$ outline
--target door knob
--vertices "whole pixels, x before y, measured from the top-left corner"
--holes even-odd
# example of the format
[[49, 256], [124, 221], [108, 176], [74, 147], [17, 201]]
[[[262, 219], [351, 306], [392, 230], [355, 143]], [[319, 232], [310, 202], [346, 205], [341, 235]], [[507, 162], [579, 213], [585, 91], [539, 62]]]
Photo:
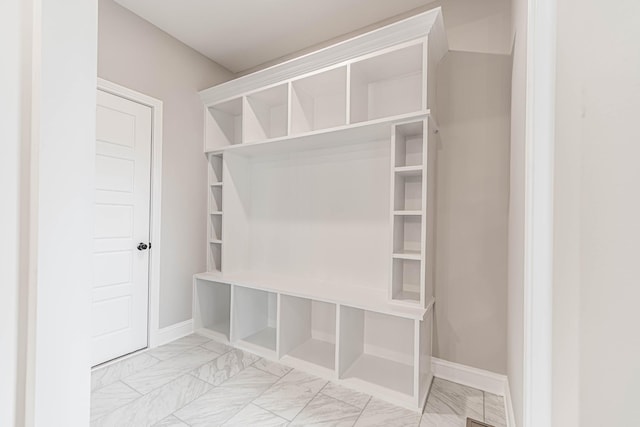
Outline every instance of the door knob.
[[141, 251], [148, 249], [148, 245], [144, 243], [141, 242], [137, 247], [138, 250]]

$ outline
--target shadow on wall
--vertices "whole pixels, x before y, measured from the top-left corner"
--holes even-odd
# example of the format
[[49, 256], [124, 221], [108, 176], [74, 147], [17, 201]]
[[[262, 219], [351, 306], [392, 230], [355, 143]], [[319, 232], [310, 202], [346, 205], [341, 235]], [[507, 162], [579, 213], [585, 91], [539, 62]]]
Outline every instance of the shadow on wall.
[[440, 127], [441, 144], [438, 155], [436, 219], [436, 266], [434, 348], [434, 357], [506, 375], [507, 365], [507, 244], [509, 187], [511, 56], [451, 51], [439, 65], [437, 85], [437, 117]]

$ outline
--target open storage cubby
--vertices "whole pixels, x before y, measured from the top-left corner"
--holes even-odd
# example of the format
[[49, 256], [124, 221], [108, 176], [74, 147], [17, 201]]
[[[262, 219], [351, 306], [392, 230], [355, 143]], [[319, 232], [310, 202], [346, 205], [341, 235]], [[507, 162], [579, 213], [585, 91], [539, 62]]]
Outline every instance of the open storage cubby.
[[419, 216], [395, 216], [393, 223], [393, 253], [400, 255], [418, 255], [421, 253], [422, 241], [422, 218]]
[[351, 123], [355, 123], [420, 111], [424, 109], [425, 101], [423, 87], [423, 42], [409, 46], [401, 48], [351, 64]]
[[335, 371], [336, 327], [336, 308], [334, 304], [286, 295], [281, 295], [280, 302], [280, 352], [282, 356], [286, 356], [316, 365], [331, 371]]
[[207, 119], [206, 136], [208, 146], [214, 144], [211, 148], [219, 148], [242, 143], [242, 105], [243, 101], [241, 97], [212, 106], [207, 109], [209, 116]]
[[423, 166], [424, 132], [424, 123], [420, 121], [395, 126], [395, 133], [394, 137], [395, 143], [395, 164], [396, 170], [400, 172], [404, 171], [415, 170], [414, 166]]
[[244, 142], [249, 143], [287, 135], [287, 131], [288, 125], [287, 121], [288, 113], [287, 103], [288, 97], [288, 84], [281, 84], [281, 85], [251, 94], [246, 96], [246, 102], [244, 110], [243, 125]]
[[345, 125], [346, 121], [347, 87], [347, 73], [346, 66], [318, 73], [292, 82], [291, 101], [291, 134], [298, 134]]
[[264, 355], [266, 353], [274, 357], [276, 349], [277, 294], [266, 291], [238, 286], [234, 286], [233, 305], [233, 316], [232, 341], [247, 349]]
[[395, 183], [394, 192], [394, 210], [401, 211], [422, 210], [422, 180], [422, 173], [406, 175], [396, 173], [394, 179]]
[[402, 301], [419, 303], [421, 300], [420, 296], [421, 290], [421, 261], [416, 259], [394, 258], [392, 269], [392, 298], [397, 301]]
[[209, 215], [209, 242], [222, 242], [222, 215]]
[[222, 184], [223, 180], [223, 164], [221, 155], [209, 155], [209, 182], [211, 186], [221, 186], [218, 184]]
[[222, 246], [220, 242], [210, 241], [208, 244], [209, 248], [208, 261], [208, 272], [221, 272], [222, 252]]
[[230, 338], [230, 304], [231, 286], [227, 284], [198, 279], [194, 279], [194, 305], [193, 310], [194, 326], [194, 330], [208, 336], [228, 342]]
[[397, 392], [406, 397], [414, 396], [414, 349], [415, 341], [414, 320], [340, 305], [340, 337], [339, 372], [340, 378], [358, 383], [363, 381], [370, 384]]
[[209, 189], [210, 194], [210, 208], [212, 212], [218, 212], [223, 210], [222, 205], [222, 186], [215, 186], [211, 185]]

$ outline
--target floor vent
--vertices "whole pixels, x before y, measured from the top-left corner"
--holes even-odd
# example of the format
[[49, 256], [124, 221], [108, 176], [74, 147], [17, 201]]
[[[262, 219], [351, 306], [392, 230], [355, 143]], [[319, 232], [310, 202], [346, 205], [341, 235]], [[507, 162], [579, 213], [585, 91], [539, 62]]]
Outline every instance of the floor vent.
[[467, 418], [467, 420], [466, 427], [495, 427], [493, 426], [476, 420], [470, 419], [472, 418]]

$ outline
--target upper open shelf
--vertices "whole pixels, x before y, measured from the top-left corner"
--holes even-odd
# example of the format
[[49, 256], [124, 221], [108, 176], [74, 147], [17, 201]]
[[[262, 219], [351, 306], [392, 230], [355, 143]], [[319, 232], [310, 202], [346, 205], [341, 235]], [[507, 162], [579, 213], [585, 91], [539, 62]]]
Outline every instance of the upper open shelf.
[[291, 134], [301, 134], [321, 129], [327, 129], [341, 126], [346, 124], [347, 80], [347, 67], [341, 67], [296, 80], [292, 82], [291, 107]]
[[379, 118], [399, 115], [423, 110], [426, 101], [423, 90], [424, 79], [423, 66], [423, 57], [424, 43], [415, 44], [351, 64], [351, 91], [350, 96], [351, 104], [351, 123], [355, 123]]
[[257, 92], [246, 96], [245, 111], [243, 119], [243, 125], [244, 143], [249, 143], [287, 135], [288, 119], [287, 103], [288, 95], [288, 84], [283, 84], [278, 86]]
[[[398, 43], [373, 52], [363, 49], [359, 55], [353, 55], [357, 50], [343, 56], [344, 60], [338, 63], [331, 63], [319, 68], [304, 68], [302, 58], [263, 71], [274, 74], [269, 85], [241, 84], [247, 80], [258, 79], [257, 75], [244, 76], [219, 86], [237, 86], [236, 90], [220, 90], [224, 95], [211, 102], [206, 102], [205, 115], [205, 152], [217, 152], [239, 145], [245, 146], [322, 132], [332, 132], [392, 118], [417, 116], [428, 112], [428, 100], [434, 96], [428, 90], [427, 79], [434, 79], [433, 69], [427, 69], [427, 64], [434, 64], [432, 56], [441, 57], [445, 50], [442, 46], [433, 47], [432, 39], [421, 36]], [[417, 135], [407, 135], [407, 160], [401, 166], [417, 165], [411, 156], [414, 148], [419, 149], [409, 137]], [[299, 61], [300, 68], [280, 73], [276, 71], [281, 67], [286, 68]], [[216, 92], [216, 88], [212, 88], [200, 94]], [[300, 73], [300, 69], [311, 72]]]
[[212, 141], [215, 141], [215, 145], [222, 147], [242, 143], [242, 99], [239, 98], [219, 104], [207, 108], [205, 116], [205, 127], [206, 138]]

